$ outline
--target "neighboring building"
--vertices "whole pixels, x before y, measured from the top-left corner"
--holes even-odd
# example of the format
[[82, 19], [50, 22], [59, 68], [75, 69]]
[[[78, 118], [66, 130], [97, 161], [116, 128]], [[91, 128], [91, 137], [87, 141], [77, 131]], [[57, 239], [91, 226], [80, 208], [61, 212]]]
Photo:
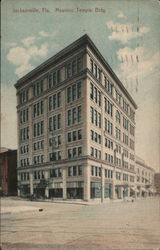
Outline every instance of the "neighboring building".
[[160, 195], [160, 173], [155, 173], [154, 178], [155, 192], [157, 195]]
[[17, 193], [17, 150], [12, 150], [4, 148], [0, 148], [0, 184], [1, 194], [6, 196], [11, 195], [16, 195]]
[[150, 167], [146, 165], [145, 161], [140, 158], [141, 157], [136, 156], [136, 165], [135, 163], [136, 169], [136, 183], [137, 189], [136, 187], [137, 197], [142, 197], [151, 196], [155, 193], [154, 186], [154, 174], [155, 174], [154, 170]]
[[37, 193], [51, 197], [57, 197], [65, 199], [78, 198], [88, 201], [94, 198], [100, 198], [102, 194], [102, 199], [111, 198], [122, 198], [131, 194], [136, 188], [135, 155], [135, 112], [137, 105], [113, 71], [88, 36], [86, 34], [32, 71], [17, 81], [15, 86], [17, 90], [18, 136], [18, 177], [19, 195], [23, 195]]

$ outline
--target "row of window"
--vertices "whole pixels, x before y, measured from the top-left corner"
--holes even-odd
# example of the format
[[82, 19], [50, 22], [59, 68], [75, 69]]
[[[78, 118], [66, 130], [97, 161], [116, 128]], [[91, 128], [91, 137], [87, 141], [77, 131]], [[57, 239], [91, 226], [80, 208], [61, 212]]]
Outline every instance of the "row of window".
[[83, 174], [83, 170], [82, 165], [78, 165], [77, 167], [76, 165], [74, 166], [68, 167], [68, 177], [75, 176], [82, 176]]
[[105, 138], [105, 147], [106, 147], [113, 150], [113, 141], [111, 139]]
[[[101, 84], [102, 82], [102, 71], [96, 64], [93, 60], [94, 59], [90, 58], [90, 69], [93, 74], [98, 80]], [[109, 80], [107, 76], [104, 75], [104, 86], [107, 92], [111, 95], [113, 95], [113, 85], [110, 80]], [[129, 114], [129, 105], [123, 98], [123, 105], [122, 107], [127, 114]], [[115, 98], [119, 105], [121, 105], [121, 97], [120, 93], [116, 90], [115, 89], [115, 94], [116, 94]], [[131, 107], [130, 110], [130, 116], [132, 120], [133, 122], [134, 120], [135, 112], [134, 112]]]
[[81, 140], [82, 138], [82, 129], [78, 129], [80, 130], [69, 132], [67, 134], [67, 142], [72, 142], [77, 140]]
[[96, 132], [92, 130], [91, 131], [91, 140], [96, 142], [97, 143], [101, 144], [101, 135]]
[[134, 176], [130, 176], [126, 174], [123, 174], [123, 176], [120, 172], [116, 172], [116, 178], [117, 180], [121, 180], [121, 174], [123, 177], [123, 181], [128, 181], [130, 177], [130, 181], [133, 182], [134, 182]]
[[20, 140], [22, 141], [30, 139], [29, 138], [29, 127], [25, 127], [25, 128], [20, 129]]
[[[96, 176], [97, 178], [97, 176], [101, 177], [101, 167], [93, 166], [91, 166], [91, 176]], [[113, 177], [113, 171], [108, 169], [105, 169], [105, 178], [107, 178], [112, 179]]]
[[20, 164], [21, 167], [24, 167], [29, 166], [29, 158], [24, 158], [26, 159], [21, 159]]
[[20, 96], [19, 94], [20, 104], [24, 104], [23, 103], [28, 101], [29, 93], [28, 89], [24, 89], [26, 90], [21, 91]]
[[105, 112], [111, 116], [112, 118], [113, 112], [113, 105], [108, 99], [104, 97], [104, 104]]
[[39, 150], [43, 150], [44, 148], [44, 140], [42, 140], [40, 141], [34, 142], [33, 147], [34, 152], [35, 151]]
[[83, 66], [83, 60], [82, 56], [77, 58], [76, 58], [72, 61], [67, 64], [66, 67], [66, 78], [69, 78], [77, 73], [78, 73], [82, 70]]
[[101, 115], [98, 111], [97, 113], [97, 109], [96, 111], [93, 107], [90, 107], [91, 117], [91, 121], [93, 125], [94, 123], [94, 125], [99, 127], [100, 129], [101, 127]]
[[21, 124], [27, 122], [29, 117], [28, 114], [28, 108], [22, 111], [20, 111], [20, 122]]
[[43, 101], [41, 101], [33, 105], [33, 115], [34, 117], [38, 117], [38, 116], [43, 114]]
[[90, 98], [96, 102], [94, 103], [97, 103], [100, 107], [101, 105], [101, 93], [91, 82], [90, 85]]
[[49, 129], [50, 133], [52, 131], [58, 130], [56, 129], [61, 129], [61, 114], [57, 114], [57, 115], [52, 116], [54, 117], [49, 117]]
[[44, 162], [44, 155], [37, 155], [33, 157], [33, 163], [36, 164], [40, 164]]
[[105, 153], [105, 160], [109, 163], [113, 164], [113, 156], [107, 153]]
[[24, 172], [20, 174], [20, 180], [23, 181], [28, 181], [29, 179], [29, 172]]
[[57, 92], [59, 93], [52, 95], [54, 96], [49, 96], [48, 101], [48, 107], [49, 111], [53, 110], [60, 107], [62, 103], [61, 98], [61, 92]]
[[36, 180], [44, 179], [44, 173], [41, 169], [40, 171], [34, 171], [34, 176], [33, 174], [34, 180]]
[[91, 147], [90, 150], [90, 154], [93, 158], [94, 157], [98, 159], [101, 159], [101, 151], [95, 148]]
[[62, 78], [61, 73], [62, 75], [61, 70], [62, 69], [59, 69], [53, 72], [48, 75], [48, 87], [50, 88], [56, 85], [57, 84], [59, 84], [61, 82]]
[[112, 122], [111, 122], [105, 118], [104, 119], [104, 124], [105, 126], [104, 127], [106, 132], [112, 135], [113, 133], [113, 126]]
[[62, 159], [62, 155], [61, 151], [56, 151], [49, 154], [49, 160], [52, 161], [61, 160]]
[[62, 176], [62, 168], [53, 168], [55, 169], [50, 169], [50, 177], [53, 178], [61, 178]]
[[60, 135], [56, 136], [55, 136], [51, 138], [49, 138], [49, 146], [53, 148], [54, 150], [57, 146], [58, 148], [62, 143], [62, 136]]
[[82, 121], [82, 110], [81, 106], [77, 106], [79, 107], [75, 107], [67, 111], [67, 125], [70, 126], [74, 124], [79, 123]]
[[34, 134], [33, 132], [34, 137], [36, 137], [42, 135], [43, 135], [44, 129], [44, 121], [41, 121], [34, 124]]
[[68, 159], [69, 159], [82, 156], [82, 147], [80, 146], [81, 147], [76, 147], [68, 149]]
[[29, 151], [29, 145], [27, 144], [28, 145], [24, 145], [20, 147], [20, 153], [23, 154], [30, 152]]
[[74, 101], [80, 98], [81, 98], [82, 92], [82, 86], [81, 82], [76, 83], [78, 84], [73, 84], [73, 85], [67, 88], [67, 103], [71, 103], [69, 102]]
[[33, 96], [36, 96], [34, 97], [41, 95], [39, 94], [43, 93], [43, 80], [42, 80], [40, 81], [39, 81], [33, 84], [33, 89], [32, 87], [33, 91]]

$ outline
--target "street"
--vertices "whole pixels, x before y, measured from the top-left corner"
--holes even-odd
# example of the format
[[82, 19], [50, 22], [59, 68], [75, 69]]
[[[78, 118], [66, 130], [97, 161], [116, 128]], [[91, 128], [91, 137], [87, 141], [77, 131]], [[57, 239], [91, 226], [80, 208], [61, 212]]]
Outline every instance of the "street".
[[1, 198], [1, 236], [2, 250], [9, 249], [21, 250], [34, 249], [46, 250], [50, 249], [59, 250], [72, 250], [76, 249], [88, 250], [95, 249], [100, 250], [105, 249], [154, 249], [158, 250], [160, 247], [160, 198], [149, 198], [136, 200], [135, 202], [120, 201], [111, 201], [107, 203], [90, 205], [80, 204], [75, 204], [44, 202], [35, 202], [15, 199], [17, 198]]

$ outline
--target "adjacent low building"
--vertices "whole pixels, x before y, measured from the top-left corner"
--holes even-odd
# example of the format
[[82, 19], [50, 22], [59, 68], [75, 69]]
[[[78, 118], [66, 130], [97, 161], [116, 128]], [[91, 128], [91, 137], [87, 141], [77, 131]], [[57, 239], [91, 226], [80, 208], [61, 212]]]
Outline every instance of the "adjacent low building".
[[5, 148], [0, 148], [0, 187], [1, 195], [6, 196], [12, 195], [16, 195], [17, 193], [17, 150], [12, 150]]
[[145, 162], [144, 160], [137, 156], [136, 157], [136, 165], [135, 163], [136, 169], [136, 189], [137, 197], [142, 197], [153, 196], [155, 194], [154, 179], [155, 172], [153, 168], [149, 167]]
[[130, 196], [137, 188], [137, 180], [135, 162], [135, 113], [137, 106], [135, 102], [94, 44], [88, 35], [84, 35], [16, 82], [17, 95], [18, 133], [18, 185], [19, 195], [35, 194], [51, 198], [76, 199], [82, 199], [86, 201], [97, 198], [106, 199], [116, 199]]
[[160, 173], [155, 173], [154, 178], [155, 192], [156, 195], [160, 195]]

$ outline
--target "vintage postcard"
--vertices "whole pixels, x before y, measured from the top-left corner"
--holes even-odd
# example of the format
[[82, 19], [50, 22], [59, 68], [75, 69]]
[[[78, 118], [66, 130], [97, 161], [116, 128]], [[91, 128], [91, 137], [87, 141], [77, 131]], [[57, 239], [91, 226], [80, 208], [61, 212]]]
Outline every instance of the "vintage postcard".
[[160, 35], [159, 31], [160, 17], [160, 1], [155, 0], [47, 0], [1, 0], [1, 129], [0, 160], [1, 230], [0, 245], [2, 250], [9, 249], [41, 249], [89, 250], [135, 249], [160, 249], [160, 102]]

